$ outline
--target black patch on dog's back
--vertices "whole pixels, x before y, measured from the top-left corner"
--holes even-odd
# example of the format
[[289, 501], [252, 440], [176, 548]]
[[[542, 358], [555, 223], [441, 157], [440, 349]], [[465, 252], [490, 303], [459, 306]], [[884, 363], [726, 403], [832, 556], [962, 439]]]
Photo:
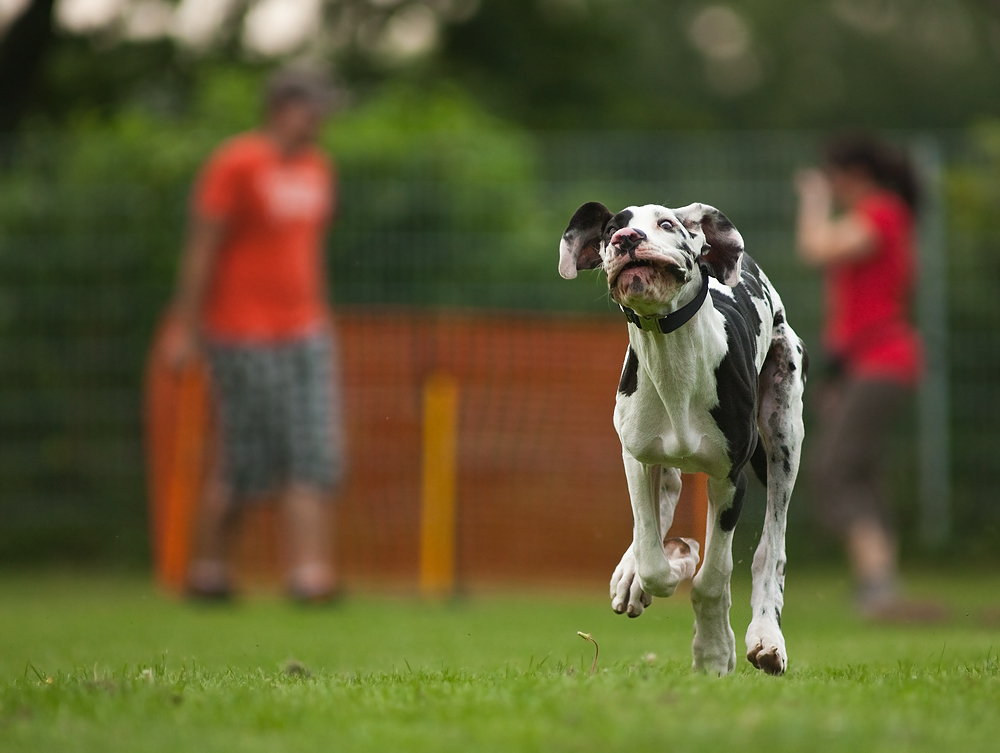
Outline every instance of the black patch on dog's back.
[[627, 355], [618, 390], [622, 394], [629, 396], [633, 395], [638, 389], [638, 357], [630, 345]]
[[736, 494], [731, 507], [723, 513], [720, 522], [724, 531], [732, 531], [738, 519], [746, 486], [745, 467], [750, 460], [758, 444], [757, 412], [758, 406], [758, 376], [756, 368], [757, 342], [762, 322], [753, 298], [767, 300], [757, 266], [750, 257], [744, 255], [741, 284], [732, 289], [732, 298], [719, 291], [711, 290], [714, 307], [724, 318], [728, 346], [726, 354], [716, 369], [715, 374], [719, 403], [710, 413], [726, 438], [731, 465], [730, 479], [736, 487]]

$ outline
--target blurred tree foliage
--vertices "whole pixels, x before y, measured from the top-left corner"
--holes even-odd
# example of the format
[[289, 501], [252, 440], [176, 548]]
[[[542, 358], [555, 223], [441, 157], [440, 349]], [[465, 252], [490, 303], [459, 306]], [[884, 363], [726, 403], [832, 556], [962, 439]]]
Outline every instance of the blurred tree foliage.
[[974, 117], [1000, 112], [1000, 99], [986, 93], [1000, 91], [1000, 3], [969, 0], [831, 0], [805, 3], [794, 0], [737, 0], [728, 3], [588, 0], [507, 0], [482, 3], [479, 12], [463, 23], [448, 28], [441, 55], [443, 67], [500, 110], [532, 126], [563, 129], [758, 128], [902, 128], [963, 127]]
[[[994, 0], [735, 0], [720, 2], [638, 0], [404, 0], [326, 0], [322, 24], [283, 56], [303, 54], [328, 61], [347, 87], [361, 100], [388, 81], [455, 82], [497, 116], [535, 128], [562, 129], [764, 128], [830, 128], [848, 126], [883, 128], [963, 127], [983, 115], [1000, 116], [1000, 64], [1000, 4]], [[139, 100], [164, 114], [189, 108], [204, 70], [227, 60], [258, 69], [276, 59], [246, 49], [240, 24], [254, 12], [254, 4], [237, 0], [211, 43], [184, 46], [168, 36], [130, 37], [125, 16], [76, 35], [63, 30], [37, 51], [43, 60], [24, 113], [32, 120], [65, 120], [83, 110], [108, 114]], [[0, 67], [16, 40], [10, 34], [0, 42]], [[404, 48], [414, 34], [423, 34], [423, 46]], [[34, 0], [32, 7], [52, 7], [51, 0]]]

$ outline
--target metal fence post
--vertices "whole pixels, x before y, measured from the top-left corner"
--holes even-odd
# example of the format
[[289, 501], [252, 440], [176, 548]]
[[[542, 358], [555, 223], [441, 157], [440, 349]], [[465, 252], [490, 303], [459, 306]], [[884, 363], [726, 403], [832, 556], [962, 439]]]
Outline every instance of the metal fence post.
[[951, 461], [947, 298], [948, 290], [948, 275], [942, 171], [943, 160], [939, 140], [927, 135], [915, 142], [913, 152], [922, 177], [925, 194], [920, 231], [919, 254], [920, 264], [916, 314], [925, 345], [927, 371], [918, 398], [919, 488], [919, 536], [921, 544], [927, 549], [939, 549], [947, 543], [951, 534]]

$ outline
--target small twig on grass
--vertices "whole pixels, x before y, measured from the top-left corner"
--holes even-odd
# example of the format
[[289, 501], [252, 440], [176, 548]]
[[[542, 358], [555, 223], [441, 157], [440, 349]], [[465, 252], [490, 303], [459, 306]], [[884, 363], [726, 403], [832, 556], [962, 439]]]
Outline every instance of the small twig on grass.
[[590, 673], [592, 676], [596, 671], [599, 653], [599, 647], [597, 642], [590, 633], [586, 633], [579, 631], [576, 633], [583, 639], [593, 644], [595, 648], [595, 654]]

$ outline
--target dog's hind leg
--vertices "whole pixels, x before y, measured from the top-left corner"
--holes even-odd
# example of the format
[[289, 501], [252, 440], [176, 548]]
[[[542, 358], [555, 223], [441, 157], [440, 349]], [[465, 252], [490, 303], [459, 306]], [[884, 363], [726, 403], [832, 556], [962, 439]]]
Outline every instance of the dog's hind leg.
[[662, 534], [670, 528], [681, 489], [681, 475], [677, 469], [643, 465], [631, 458], [626, 458], [626, 467], [633, 504], [634, 526], [634, 539], [615, 570], [610, 583], [610, 593], [613, 611], [633, 617], [639, 616], [652, 601], [653, 595], [670, 596], [680, 581], [693, 577], [698, 561], [698, 543], [691, 539], [670, 539], [664, 543]]
[[729, 614], [731, 603], [730, 580], [733, 567], [732, 552], [733, 528], [726, 513], [739, 508], [746, 485], [746, 477], [741, 471], [735, 484], [730, 478], [718, 479], [708, 478], [709, 516], [703, 565], [694, 580], [691, 593], [692, 604], [695, 614], [695, 634], [693, 642], [693, 669], [722, 677], [734, 671], [736, 661], [735, 636], [730, 625]]
[[760, 408], [758, 422], [761, 439], [766, 455], [766, 473], [767, 501], [766, 516], [759, 545], [755, 553], [752, 569], [752, 618], [746, 634], [747, 659], [756, 667], [770, 674], [782, 675], [787, 667], [787, 656], [781, 626], [785, 570], [785, 536], [787, 509], [797, 473], [804, 431], [802, 419], [802, 397], [805, 379], [802, 346], [787, 325], [781, 325], [777, 330], [760, 376]]

